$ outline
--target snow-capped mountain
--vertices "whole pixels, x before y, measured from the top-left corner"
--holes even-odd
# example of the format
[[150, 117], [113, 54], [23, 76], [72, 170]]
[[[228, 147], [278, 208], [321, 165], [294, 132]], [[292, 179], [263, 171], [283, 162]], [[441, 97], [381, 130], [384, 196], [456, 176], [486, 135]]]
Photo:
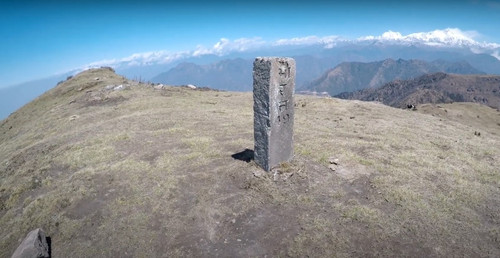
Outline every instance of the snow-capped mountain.
[[500, 48], [500, 44], [483, 42], [479, 42], [473, 39], [478, 36], [476, 32], [465, 32], [455, 28], [449, 28], [442, 30], [436, 30], [428, 32], [421, 32], [404, 35], [398, 32], [388, 31], [379, 36], [368, 36], [357, 39], [361, 42], [368, 41], [380, 42], [386, 44], [420, 45], [420, 44], [429, 46], [459, 48], [471, 48], [472, 51], [485, 50], [483, 51], [499, 49]]
[[350, 46], [399, 46], [411, 46], [466, 51], [475, 54], [488, 54], [500, 60], [500, 44], [496, 43], [478, 41], [476, 38], [480, 38], [480, 33], [473, 31], [463, 31], [457, 28], [447, 28], [426, 32], [418, 32], [405, 35], [399, 32], [389, 30], [381, 35], [375, 36], [370, 35], [354, 39], [350, 39], [336, 35], [324, 36], [310, 36], [268, 41], [261, 38], [243, 38], [232, 40], [223, 38], [211, 47], [199, 46], [193, 50], [177, 52], [161, 51], [138, 53], [120, 59], [104, 60], [89, 64], [81, 69], [104, 66], [110, 66], [118, 70], [141, 66], [164, 65], [175, 63], [184, 62], [188, 59], [196, 59], [203, 63], [205, 57], [222, 57], [219, 59], [225, 59], [229, 56], [233, 58], [249, 56], [253, 53], [282, 53], [290, 55], [297, 55], [297, 51], [311, 52], [313, 48], [332, 49]]

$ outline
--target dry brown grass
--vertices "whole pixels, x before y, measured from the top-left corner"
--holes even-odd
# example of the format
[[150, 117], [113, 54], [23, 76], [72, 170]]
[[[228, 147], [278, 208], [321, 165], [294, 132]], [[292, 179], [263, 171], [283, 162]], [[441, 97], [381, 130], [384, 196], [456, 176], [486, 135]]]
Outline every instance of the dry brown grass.
[[[500, 116], [498, 111], [473, 104], [457, 104], [419, 107], [417, 112], [396, 109], [375, 103], [297, 96], [295, 132], [295, 160], [284, 164], [271, 173], [263, 175], [255, 164], [233, 159], [231, 155], [253, 147], [253, 117], [251, 93], [204, 91], [173, 87], [155, 91], [151, 86], [127, 81], [107, 70], [90, 70], [66, 82], [14, 113], [0, 124], [0, 257], [9, 257], [23, 236], [33, 228], [41, 227], [51, 236], [54, 257], [144, 257], [199, 256], [371, 256], [500, 256]], [[127, 89], [120, 91], [103, 90], [109, 84], [125, 84]], [[328, 169], [330, 156], [340, 160], [335, 172]]]

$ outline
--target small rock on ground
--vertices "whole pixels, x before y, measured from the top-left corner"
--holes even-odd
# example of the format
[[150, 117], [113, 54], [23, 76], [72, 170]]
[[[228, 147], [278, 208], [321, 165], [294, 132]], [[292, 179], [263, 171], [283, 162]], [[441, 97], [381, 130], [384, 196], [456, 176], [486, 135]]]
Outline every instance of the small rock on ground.
[[331, 157], [330, 156], [329, 161], [330, 164], [339, 165], [339, 160], [340, 159]]
[[160, 90], [164, 88], [164, 85], [162, 84], [157, 84], [159, 85], [155, 85], [153, 88], [157, 90]]
[[253, 171], [253, 175], [258, 178], [260, 178], [266, 176], [266, 172], [262, 170], [258, 169], [260, 170], [257, 170]]

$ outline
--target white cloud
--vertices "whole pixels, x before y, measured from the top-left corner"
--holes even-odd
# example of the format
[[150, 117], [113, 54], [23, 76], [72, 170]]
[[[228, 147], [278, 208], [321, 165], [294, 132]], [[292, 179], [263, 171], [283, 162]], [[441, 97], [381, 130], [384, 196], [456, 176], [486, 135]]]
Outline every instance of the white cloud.
[[220, 41], [215, 44], [212, 49], [214, 53], [215, 52], [219, 52], [219, 53], [224, 51], [224, 50], [228, 48], [228, 45], [230, 45], [230, 41], [229, 40], [225, 38], [221, 38]]
[[152, 52], [136, 53], [129, 56], [116, 61], [115, 64], [121, 64], [125, 63], [128, 64], [134, 61], [137, 65], [160, 64], [167, 63], [184, 58], [191, 55], [187, 52], [177, 52], [157, 51]]
[[499, 60], [500, 60], [500, 55], [499, 50], [495, 50], [497, 51], [494, 51], [491, 55]]
[[340, 43], [349, 43], [354, 44], [367, 41], [378, 41], [384, 44], [403, 44], [408, 45], [419, 44], [436, 47], [457, 47], [466, 48], [475, 53], [488, 53], [500, 60], [500, 44], [495, 43], [479, 42], [474, 39], [481, 35], [475, 31], [463, 31], [457, 28], [447, 28], [447, 29], [413, 33], [405, 35], [399, 32], [389, 30], [378, 36], [366, 36], [351, 40], [334, 35], [321, 37], [313, 35], [286, 39], [281, 39], [274, 41], [266, 41], [259, 37], [249, 38], [240, 38], [234, 40], [223, 38], [210, 47], [206, 47], [202, 45], [198, 45], [194, 50], [174, 52], [164, 51], [156, 51], [140, 53], [136, 53], [120, 59], [115, 59], [103, 60], [91, 63], [82, 69], [104, 66], [110, 66], [116, 68], [127, 66], [136, 66], [156, 64], [165, 64], [191, 57], [207, 55], [215, 55], [222, 56], [236, 52], [242, 52], [267, 47], [294, 46], [306, 46], [317, 45], [327, 48], [332, 48], [336, 46]]
[[192, 56], [198, 56], [212, 54], [222, 56], [234, 52], [242, 52], [261, 47], [266, 45], [265, 41], [258, 37], [253, 38], [242, 38], [234, 40], [233, 41], [226, 38], [222, 38], [217, 42], [210, 48], [206, 48], [200, 45], [192, 52]]
[[220, 41], [215, 44], [208, 52], [212, 54], [223, 55], [227, 54], [231, 52], [242, 52], [261, 47], [267, 43], [258, 37], [255, 38], [243, 38], [237, 39], [233, 41], [225, 38], [221, 38]]
[[400, 40], [404, 38], [400, 32], [394, 32], [390, 30], [388, 31], [383, 33], [381, 37], [382, 39], [387, 40]]
[[476, 33], [472, 32], [463, 32], [459, 29], [453, 28], [449, 28], [444, 30], [436, 30], [429, 32], [422, 32], [410, 34], [405, 37], [409, 40], [421, 41], [427, 43], [433, 44], [454, 45], [458, 46], [463, 45], [468, 46], [473, 45], [477, 45], [477, 42], [470, 36]]
[[132, 55], [128, 57], [123, 58], [119, 61], [124, 62], [128, 62], [134, 60], [141, 60], [144, 62], [158, 61], [160, 59], [167, 54], [165, 51], [155, 51], [157, 52], [153, 52], [137, 53]]
[[90, 67], [95, 67], [106, 66], [110, 64], [116, 63], [117, 61], [117, 59], [109, 59], [105, 60], [102, 60], [94, 62], [91, 63], [86, 66]]
[[91, 63], [82, 68], [86, 69], [104, 66], [118, 67], [125, 66], [135, 66], [155, 64], [165, 64], [186, 58], [212, 54], [221, 56], [236, 52], [242, 52], [265, 46], [267, 43], [260, 38], [257, 37], [253, 38], [242, 38], [234, 40], [230, 40], [223, 37], [210, 48], [199, 45], [192, 51], [182, 51], [176, 52], [160, 51], [156, 51], [140, 53], [136, 53], [120, 59], [115, 59], [103, 60]]
[[205, 55], [212, 54], [211, 50], [210, 50], [206, 48], [201, 45], [198, 45], [194, 51], [193, 51], [192, 55], [196, 57], [196, 56], [200, 56]]
[[288, 39], [280, 39], [274, 42], [272, 45], [276, 46], [293, 45], [324, 45], [326, 49], [327, 48], [331, 48], [335, 46], [337, 42], [342, 41], [344, 41], [338, 36], [330, 36], [320, 37], [312, 35], [313, 36], [299, 37]]
[[361, 42], [366, 41], [378, 41], [384, 44], [397, 44], [416, 45], [420, 44], [435, 47], [452, 47], [465, 48], [476, 54], [487, 53], [500, 60], [499, 55], [500, 44], [494, 43], [480, 42], [475, 39], [481, 35], [475, 31], [463, 31], [457, 28], [447, 28], [447, 29], [413, 33], [406, 35], [402, 35], [400, 32], [388, 31], [379, 36], [367, 36], [356, 39]]
[[479, 35], [479, 33], [475, 31], [463, 31], [457, 28], [447, 28], [447, 29], [413, 33], [406, 35], [402, 35], [400, 32], [388, 31], [379, 36], [367, 36], [358, 38], [358, 41], [370, 41], [377, 40], [385, 43], [406, 44], [422, 44], [430, 46], [453, 47], [463, 47], [474, 48], [475, 52], [481, 49], [492, 49], [499, 48], [500, 44], [493, 43], [479, 42], [475, 40]]
[[124, 58], [118, 59], [113, 59], [103, 60], [91, 63], [83, 67], [82, 69], [87, 69], [99, 67], [104, 66], [110, 66], [114, 68], [124, 66], [138, 66], [154, 64], [161, 64], [168, 63], [185, 58], [192, 55], [188, 52], [175, 52], [157, 51], [152, 52], [136, 53]]

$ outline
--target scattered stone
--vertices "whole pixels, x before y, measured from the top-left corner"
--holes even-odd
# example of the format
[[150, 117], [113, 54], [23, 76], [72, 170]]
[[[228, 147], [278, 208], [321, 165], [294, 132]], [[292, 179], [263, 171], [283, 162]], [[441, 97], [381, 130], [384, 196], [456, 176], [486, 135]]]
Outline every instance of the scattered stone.
[[284, 182], [285, 181], [292, 177], [294, 174], [293, 172], [288, 172], [287, 173], [283, 173], [281, 174], [281, 178]]
[[94, 78], [94, 80], [99, 81], [100, 79], [101, 78], [98, 77]]
[[295, 60], [291, 58], [267, 57], [259, 57], [254, 60], [253, 75], [254, 125], [254, 159], [258, 165], [266, 171], [270, 171], [274, 167], [283, 162], [290, 161], [293, 157], [293, 135], [294, 113], [294, 97], [295, 75], [296, 71], [295, 66]]
[[18, 247], [12, 256], [12, 258], [46, 258], [50, 257], [49, 250], [49, 245], [47, 241], [47, 238], [45, 234], [42, 229], [38, 228], [28, 233], [26, 237]]
[[69, 120], [72, 121], [78, 118], [78, 116], [77, 115], [73, 115], [71, 116], [70, 116]]
[[475, 131], [474, 134], [476, 136], [481, 136], [481, 133], [477, 131]]
[[333, 171], [336, 171], [337, 167], [335, 164], [331, 164], [327, 167]]
[[298, 102], [297, 102], [293, 105], [296, 107], [300, 107], [298, 106], [302, 107], [306, 107], [306, 102], [304, 101], [300, 101]]
[[276, 169], [273, 173], [273, 181], [276, 182], [280, 179], [279, 174], [277, 170]]
[[263, 171], [259, 169], [260, 170], [257, 170], [253, 171], [253, 175], [258, 178], [265, 177], [266, 175], [267, 174]]
[[273, 181], [276, 182], [280, 181], [285, 181], [292, 177], [294, 174], [294, 172], [283, 172], [276, 168], [271, 171], [273, 174]]
[[330, 164], [339, 165], [339, 159], [337, 158], [331, 157], [330, 156], [329, 161]]
[[417, 109], [417, 107], [415, 105], [411, 104], [407, 104], [407, 109], [412, 109], [410, 110], [416, 111]]
[[164, 85], [162, 84], [157, 84], [159, 85], [155, 85], [153, 88], [157, 90], [160, 90], [164, 88]]
[[187, 87], [192, 89], [196, 89], [197, 87], [191, 84], [188, 84]]
[[125, 89], [124, 85], [122, 84], [118, 85], [108, 85], [103, 89], [108, 90], [113, 90], [118, 91], [116, 90], [121, 90]]

